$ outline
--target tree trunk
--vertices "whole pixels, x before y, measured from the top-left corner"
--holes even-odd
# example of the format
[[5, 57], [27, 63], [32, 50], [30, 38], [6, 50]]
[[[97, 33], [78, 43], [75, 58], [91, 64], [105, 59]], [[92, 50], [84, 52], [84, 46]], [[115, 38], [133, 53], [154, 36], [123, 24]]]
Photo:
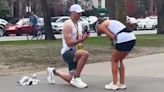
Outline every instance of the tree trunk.
[[19, 15], [19, 1], [14, 1], [14, 17], [22, 17], [20, 16]]
[[52, 28], [50, 18], [50, 8], [49, 10], [47, 0], [40, 0], [41, 4], [42, 12], [43, 12], [44, 24], [45, 36], [45, 40], [52, 40], [56, 39], [52, 30]]
[[126, 25], [126, 11], [125, 4], [125, 0], [115, 0], [115, 1], [116, 14], [115, 12], [116, 16], [115, 14], [117, 20], [118, 20], [124, 24]]
[[157, 30], [157, 34], [164, 34], [164, 11], [163, 13], [164, 9], [164, 1], [162, 0], [157, 0], [157, 10], [158, 14], [157, 12], [158, 16], [158, 23]]
[[120, 21], [126, 25], [126, 11], [125, 4], [125, 0], [106, 0], [106, 4], [109, 14], [109, 19], [116, 19]]
[[78, 4], [78, 0], [75, 0], [75, 4]]
[[115, 0], [106, 0], [105, 3], [106, 1], [106, 5], [104, 6], [106, 6], [108, 11], [108, 15], [110, 19], [116, 19], [115, 16]]
[[35, 2], [38, 0], [31, 0], [32, 7], [31, 7], [33, 12], [36, 14], [36, 7], [37, 3]]

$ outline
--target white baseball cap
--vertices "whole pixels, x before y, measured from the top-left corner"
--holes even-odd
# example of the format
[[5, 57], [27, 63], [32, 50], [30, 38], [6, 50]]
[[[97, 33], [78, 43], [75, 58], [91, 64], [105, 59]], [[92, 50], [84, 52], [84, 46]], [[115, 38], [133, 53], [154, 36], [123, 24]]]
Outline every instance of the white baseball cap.
[[70, 10], [68, 11], [73, 12], [80, 13], [84, 12], [84, 11], [79, 4], [73, 4], [70, 8]]

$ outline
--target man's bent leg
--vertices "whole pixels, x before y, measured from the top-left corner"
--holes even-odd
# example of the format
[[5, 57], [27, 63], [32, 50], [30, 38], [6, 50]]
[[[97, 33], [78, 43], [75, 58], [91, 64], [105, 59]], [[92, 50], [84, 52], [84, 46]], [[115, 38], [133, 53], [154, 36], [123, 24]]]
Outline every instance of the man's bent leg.
[[75, 54], [75, 56], [77, 64], [76, 72], [76, 76], [80, 76], [82, 70], [88, 59], [89, 55], [90, 54], [86, 51], [81, 51], [83, 52], [79, 52]]

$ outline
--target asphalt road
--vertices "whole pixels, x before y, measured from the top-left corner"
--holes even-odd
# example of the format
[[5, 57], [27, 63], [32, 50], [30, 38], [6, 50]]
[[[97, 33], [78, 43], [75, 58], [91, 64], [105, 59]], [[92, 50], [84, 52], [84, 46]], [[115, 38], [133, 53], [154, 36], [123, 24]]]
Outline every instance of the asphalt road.
[[[108, 90], [104, 89], [104, 85], [110, 82], [112, 78], [112, 76], [110, 70], [110, 63], [108, 62], [103, 62], [99, 63], [87, 64], [84, 69], [82, 73], [82, 79], [88, 84], [88, 88], [83, 89], [79, 89], [71, 86], [64, 81], [57, 77], [56, 78], [56, 84], [52, 85], [48, 84], [46, 78], [46, 73], [47, 72], [43, 71], [36, 73], [38, 78], [41, 81], [40, 84], [33, 86], [19, 86], [15, 83], [21, 78], [22, 75], [5, 76], [1, 77], [0, 78], [0, 91], [3, 92], [115, 92], [112, 90]], [[164, 62], [164, 57], [163, 59], [164, 53], [159, 54], [151, 55], [139, 57], [127, 59], [125, 60], [126, 70], [126, 80], [128, 88], [125, 90], [118, 90], [118, 92], [164, 92], [164, 86], [163, 88], [164, 82], [164, 72], [163, 74], [164, 66], [163, 68]], [[63, 71], [67, 71], [67, 69], [65, 68], [61, 68], [57, 70]], [[26, 74], [29, 75], [31, 74]]]
[[[10, 41], [23, 40], [27, 40], [27, 37], [25, 36], [19, 36], [11, 35], [13, 36], [8, 36], [0, 37], [0, 41]], [[155, 30], [149, 30], [143, 31], [145, 30], [135, 31], [137, 30], [133, 31], [136, 35], [143, 34], [155, 34], [158, 32]], [[59, 39], [61, 38], [61, 34], [55, 34], [55, 36], [58, 40]], [[93, 37], [97, 36], [96, 33], [91, 33], [91, 35], [89, 36]], [[43, 38], [44, 38], [44, 37], [43, 36]]]

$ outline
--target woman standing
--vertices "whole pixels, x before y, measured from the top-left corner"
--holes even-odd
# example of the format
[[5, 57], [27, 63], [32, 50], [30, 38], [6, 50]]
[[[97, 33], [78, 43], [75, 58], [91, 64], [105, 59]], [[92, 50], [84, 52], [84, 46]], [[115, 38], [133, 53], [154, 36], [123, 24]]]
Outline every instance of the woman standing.
[[[107, 36], [113, 43], [114, 47], [112, 51], [111, 63], [112, 75], [113, 81], [109, 84], [105, 85], [105, 88], [108, 89], [116, 90], [119, 89], [126, 89], [127, 87], [125, 83], [125, 68], [123, 62], [123, 60], [129, 53], [135, 45], [135, 42], [136, 38], [132, 31], [128, 30], [124, 24], [119, 21], [115, 20], [109, 20], [108, 18], [104, 20], [100, 20], [97, 26], [97, 31], [98, 35], [102, 35], [100, 34], [105, 33]], [[120, 79], [118, 80], [118, 73], [119, 71], [119, 75]]]

